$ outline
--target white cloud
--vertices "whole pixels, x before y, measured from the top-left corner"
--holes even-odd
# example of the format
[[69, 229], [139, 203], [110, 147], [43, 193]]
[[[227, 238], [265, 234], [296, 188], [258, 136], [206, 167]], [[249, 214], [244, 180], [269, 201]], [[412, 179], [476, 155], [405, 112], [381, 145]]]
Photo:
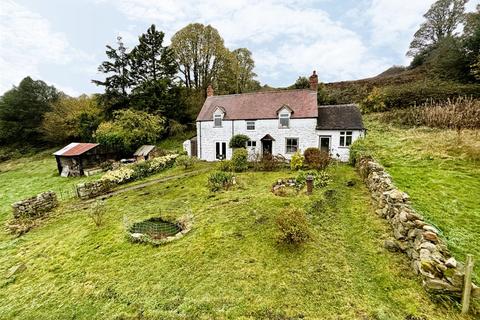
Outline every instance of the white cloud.
[[[367, 47], [362, 42], [360, 35], [348, 29], [340, 23], [335, 21], [323, 10], [312, 7], [314, 1], [302, 1], [270, 0], [266, 1], [250, 0], [221, 1], [211, 0], [186, 1], [176, 0], [154, 1], [144, 0], [112, 0], [111, 4], [116, 6], [129, 20], [154, 23], [169, 36], [189, 23], [196, 22], [212, 25], [218, 29], [229, 48], [247, 47], [253, 52], [260, 80], [276, 85], [286, 85], [285, 76], [309, 75], [313, 69], [317, 69], [323, 81], [371, 76], [380, 72], [388, 66], [385, 61], [370, 54]], [[285, 81], [280, 81], [281, 76]]]
[[424, 19], [423, 15], [435, 0], [410, 1], [400, 0], [373, 0], [370, 6], [367, 10], [367, 18], [369, 19], [372, 29], [372, 40], [374, 45], [388, 46], [405, 52], [415, 32]]
[[42, 78], [39, 70], [41, 65], [50, 63], [53, 64], [66, 65], [72, 62], [74, 59], [79, 61], [88, 60], [90, 56], [80, 51], [71, 48], [64, 34], [62, 33], [53, 31], [49, 23], [45, 18], [12, 1], [8, 0], [1, 3], [0, 10], [0, 93], [10, 89], [12, 85], [17, 84], [24, 77], [28, 75], [48, 81], [48, 79]]

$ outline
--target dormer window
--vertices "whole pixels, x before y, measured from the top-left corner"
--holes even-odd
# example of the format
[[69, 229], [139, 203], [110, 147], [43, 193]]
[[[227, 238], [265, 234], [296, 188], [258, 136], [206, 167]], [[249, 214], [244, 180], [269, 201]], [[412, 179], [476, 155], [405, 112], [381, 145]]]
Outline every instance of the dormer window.
[[277, 114], [279, 119], [279, 128], [289, 128], [289, 124], [291, 115], [293, 114], [293, 110], [287, 105], [283, 105], [280, 109], [277, 110]]
[[279, 119], [280, 128], [288, 128], [289, 126], [290, 114], [280, 114]]
[[222, 115], [220, 114], [215, 114], [214, 117], [214, 127], [222, 127]]

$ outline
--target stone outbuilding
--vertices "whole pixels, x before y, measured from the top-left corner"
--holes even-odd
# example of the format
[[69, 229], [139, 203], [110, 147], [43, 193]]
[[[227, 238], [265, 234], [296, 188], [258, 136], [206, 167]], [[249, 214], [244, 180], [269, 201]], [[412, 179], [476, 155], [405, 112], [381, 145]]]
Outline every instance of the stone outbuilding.
[[57, 167], [60, 175], [65, 177], [70, 176], [76, 176], [89, 175], [96, 171], [96, 169], [101, 172], [100, 164], [111, 159], [115, 159], [115, 154], [109, 152], [97, 143], [78, 143], [74, 142], [57, 151], [54, 153], [57, 163]]
[[152, 159], [160, 155], [160, 151], [156, 146], [152, 145], [143, 145], [139, 148], [138, 148], [134, 154], [134, 157], [136, 161], [140, 161]]

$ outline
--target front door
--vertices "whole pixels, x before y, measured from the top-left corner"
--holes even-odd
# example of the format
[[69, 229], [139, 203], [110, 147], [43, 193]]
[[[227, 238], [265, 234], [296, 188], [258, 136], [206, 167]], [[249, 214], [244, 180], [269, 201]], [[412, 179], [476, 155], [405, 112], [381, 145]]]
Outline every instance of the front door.
[[226, 142], [216, 142], [216, 159], [218, 160], [222, 160], [226, 159]]
[[262, 142], [262, 153], [265, 154], [272, 154], [272, 141], [270, 140], [265, 140], [263, 141]]
[[320, 150], [326, 152], [330, 153], [331, 149], [330, 148], [330, 143], [331, 137], [329, 136], [321, 136], [319, 137], [320, 141], [319, 143], [320, 145]]

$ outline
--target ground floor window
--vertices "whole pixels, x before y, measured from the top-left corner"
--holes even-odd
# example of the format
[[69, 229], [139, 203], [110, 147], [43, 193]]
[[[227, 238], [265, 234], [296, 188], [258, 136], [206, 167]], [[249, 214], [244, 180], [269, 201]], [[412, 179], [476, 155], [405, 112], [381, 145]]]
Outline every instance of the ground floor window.
[[226, 142], [216, 142], [216, 159], [220, 160], [224, 160], [226, 157]]
[[247, 142], [247, 147], [254, 149], [256, 148], [256, 141], [252, 141], [250, 140], [248, 141]]
[[299, 139], [297, 138], [286, 138], [286, 153], [294, 153], [298, 151]]
[[352, 131], [341, 131], [340, 134], [340, 141], [339, 145], [342, 147], [350, 146], [352, 143]]

